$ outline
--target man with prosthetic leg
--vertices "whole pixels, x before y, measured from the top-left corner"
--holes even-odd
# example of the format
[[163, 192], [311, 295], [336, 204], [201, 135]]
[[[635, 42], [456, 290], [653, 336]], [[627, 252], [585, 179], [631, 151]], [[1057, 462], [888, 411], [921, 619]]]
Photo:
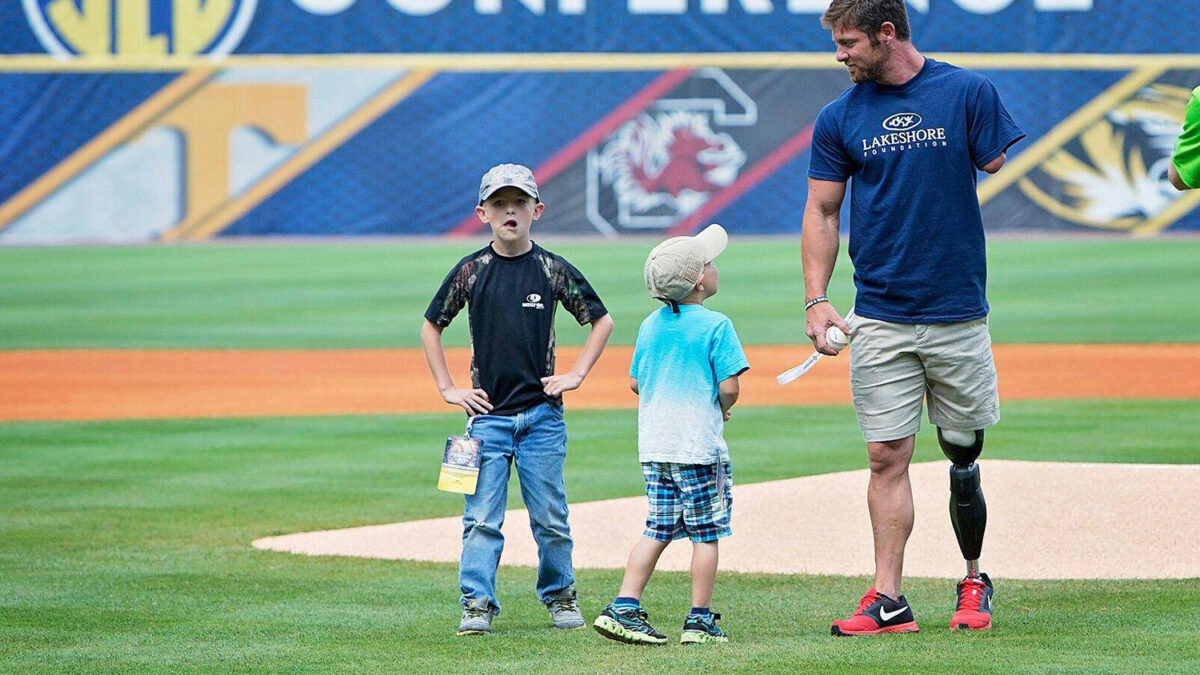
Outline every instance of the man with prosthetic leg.
[[[913, 494], [908, 471], [924, 405], [950, 463], [951, 519], [969, 571], [958, 587], [951, 629], [984, 629], [991, 626], [992, 582], [977, 568], [987, 516], [976, 463], [986, 429], [999, 421], [997, 381], [987, 322], [985, 234], [976, 190], [979, 172], [994, 174], [1004, 166], [1007, 149], [1024, 135], [1003, 106], [997, 89], [983, 76], [924, 56], [913, 46], [904, 0], [832, 0], [821, 21], [836, 43], [837, 60], [847, 66], [853, 86], [823, 108], [814, 124], [801, 242], [805, 292], [806, 332], [820, 353], [836, 355], [825, 334], [834, 325], [850, 338], [850, 380], [859, 426], [867, 446], [870, 471], [867, 495], [874, 545], [875, 581], [850, 617], [832, 622], [833, 636], [917, 632], [915, 613], [902, 593], [903, 554], [913, 526]], [[841, 214], [850, 181], [849, 249], [856, 289], [854, 318], [849, 324], [825, 297], [840, 247]]]

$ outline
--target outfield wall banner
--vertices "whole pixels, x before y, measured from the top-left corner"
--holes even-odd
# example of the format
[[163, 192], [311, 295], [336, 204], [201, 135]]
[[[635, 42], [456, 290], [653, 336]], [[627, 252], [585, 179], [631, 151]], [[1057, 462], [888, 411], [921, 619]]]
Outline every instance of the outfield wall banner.
[[[817, 20], [829, 0], [6, 0], [0, 4], [0, 54], [112, 55], [421, 53], [426, 52], [624, 52], [643, 53], [825, 50], [831, 41]], [[1194, 53], [1200, 18], [1192, 3], [1175, 0], [908, 0], [908, 7], [915, 36], [926, 50], [954, 52], [1147, 53]]]
[[[470, 235], [484, 231], [473, 212], [478, 176], [498, 162], [521, 162], [534, 168], [548, 205], [539, 232], [612, 236], [682, 234], [717, 220], [736, 233], [798, 233], [813, 122], [819, 110], [850, 84], [818, 19], [828, 0], [95, 0], [6, 0], [0, 8], [0, 243], [149, 242], [247, 236]], [[983, 72], [996, 84], [1013, 116], [1028, 133], [998, 175], [980, 175], [979, 193], [988, 230], [1154, 233], [1200, 229], [1200, 193], [1177, 193], [1164, 178], [1188, 91], [1200, 82], [1200, 12], [1178, 13], [1179, 3], [1156, 0], [909, 0], [915, 43], [932, 56]]]
[[[8, 131], [0, 148], [0, 243], [141, 242], [248, 236], [469, 235], [485, 231], [473, 212], [478, 178], [494, 163], [513, 160], [533, 167], [548, 206], [539, 233], [608, 236], [685, 234], [716, 220], [738, 234], [796, 234], [805, 197], [812, 125], [820, 108], [850, 85], [843, 68], [680, 68], [658, 71], [444, 72], [429, 68], [217, 66], [178, 73], [0, 73], [0, 86], [11, 104], [0, 109], [0, 123]], [[988, 230], [1115, 231], [1144, 235], [1200, 228], [1200, 191], [1179, 193], [1165, 180], [1169, 157], [1191, 87], [1200, 81], [1200, 69], [1157, 65], [1124, 70], [981, 69], [996, 85], [1013, 116], [1030, 136], [1012, 149], [1007, 167], [994, 176], [980, 174], [980, 198]]]

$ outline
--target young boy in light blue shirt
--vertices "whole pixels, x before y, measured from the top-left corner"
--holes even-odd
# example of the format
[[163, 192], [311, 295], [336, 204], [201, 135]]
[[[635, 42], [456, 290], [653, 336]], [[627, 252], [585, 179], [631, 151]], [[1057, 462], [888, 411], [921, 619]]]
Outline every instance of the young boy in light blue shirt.
[[664, 644], [668, 639], [649, 624], [639, 599], [662, 552], [671, 541], [686, 536], [692, 540], [692, 608], [684, 622], [681, 643], [728, 642], [727, 636], [715, 623], [721, 617], [710, 609], [718, 559], [718, 539], [730, 535], [732, 473], [722, 427], [739, 395], [738, 376], [750, 367], [729, 317], [703, 307], [703, 302], [718, 292], [718, 272], [712, 261], [725, 249], [728, 234], [718, 225], [711, 225], [697, 236], [671, 238], [651, 251], [645, 266], [646, 286], [652, 297], [667, 304], [645, 319], [639, 330], [631, 368], [631, 389], [639, 395], [639, 457], [645, 477], [649, 508], [644, 537], [631, 552], [619, 594], [592, 625], [607, 638], [631, 644]]

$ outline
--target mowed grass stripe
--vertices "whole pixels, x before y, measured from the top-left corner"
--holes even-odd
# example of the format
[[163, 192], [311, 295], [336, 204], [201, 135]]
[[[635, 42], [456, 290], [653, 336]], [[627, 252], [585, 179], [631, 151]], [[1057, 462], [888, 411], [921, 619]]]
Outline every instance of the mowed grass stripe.
[[[386, 242], [224, 244], [135, 247], [0, 248], [0, 348], [309, 348], [416, 347], [423, 311], [443, 277], [457, 260], [485, 242]], [[997, 342], [1035, 343], [1114, 342], [1195, 342], [1200, 321], [1188, 308], [1200, 294], [1200, 238], [1176, 238], [1142, 241], [1114, 239], [1017, 240], [1001, 238], [989, 243], [989, 291], [992, 333]], [[709, 305], [732, 316], [744, 343], [785, 344], [803, 341], [798, 238], [736, 238], [718, 261], [722, 274], [721, 292]], [[545, 244], [577, 264], [597, 289], [616, 318], [615, 344], [632, 344], [642, 318], [657, 306], [642, 290], [642, 264], [654, 240], [604, 243], [550, 240]], [[851, 269], [844, 249], [829, 293], [843, 312], [853, 303]], [[581, 344], [587, 333], [560, 311], [558, 337], [561, 344]], [[446, 330], [447, 345], [467, 345], [465, 316]]]
[[[27, 505], [40, 505], [42, 481], [67, 481], [73, 500], [99, 496], [117, 507], [155, 507], [209, 502], [218, 512], [226, 506], [249, 509], [246, 529], [232, 533], [231, 545], [269, 534], [452, 515], [460, 512], [462, 498], [435, 490], [445, 436], [462, 432], [461, 414], [82, 422], [29, 422], [0, 424], [0, 516], [9, 524], [21, 524], [15, 514]], [[988, 432], [985, 459], [1159, 463], [1200, 463], [1200, 423], [1193, 400], [1005, 401], [1001, 423]], [[726, 429], [739, 484], [865, 468], [865, 454], [851, 405], [738, 409]], [[570, 449], [566, 473], [573, 502], [639, 495], [643, 484], [637, 463], [635, 411], [567, 410]], [[930, 426], [924, 423], [914, 462], [943, 459]], [[244, 504], [223, 501], [248, 489], [258, 496]], [[257, 517], [270, 513], [278, 524], [260, 532]], [[269, 507], [273, 501], [290, 503], [284, 512]], [[511, 492], [509, 506], [520, 506], [519, 492]]]

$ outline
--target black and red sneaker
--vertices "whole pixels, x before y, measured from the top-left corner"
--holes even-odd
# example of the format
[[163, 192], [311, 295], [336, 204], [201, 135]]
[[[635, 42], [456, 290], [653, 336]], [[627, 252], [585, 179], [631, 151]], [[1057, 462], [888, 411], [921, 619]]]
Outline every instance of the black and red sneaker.
[[957, 600], [956, 609], [950, 622], [950, 630], [985, 630], [991, 627], [992, 600], [994, 589], [992, 582], [986, 573], [982, 573], [977, 577], [967, 577], [957, 585]]
[[917, 632], [919, 630], [907, 601], [903, 595], [896, 601], [872, 588], [862, 597], [855, 613], [849, 619], [833, 621], [830, 633], [835, 636], [864, 635]]

